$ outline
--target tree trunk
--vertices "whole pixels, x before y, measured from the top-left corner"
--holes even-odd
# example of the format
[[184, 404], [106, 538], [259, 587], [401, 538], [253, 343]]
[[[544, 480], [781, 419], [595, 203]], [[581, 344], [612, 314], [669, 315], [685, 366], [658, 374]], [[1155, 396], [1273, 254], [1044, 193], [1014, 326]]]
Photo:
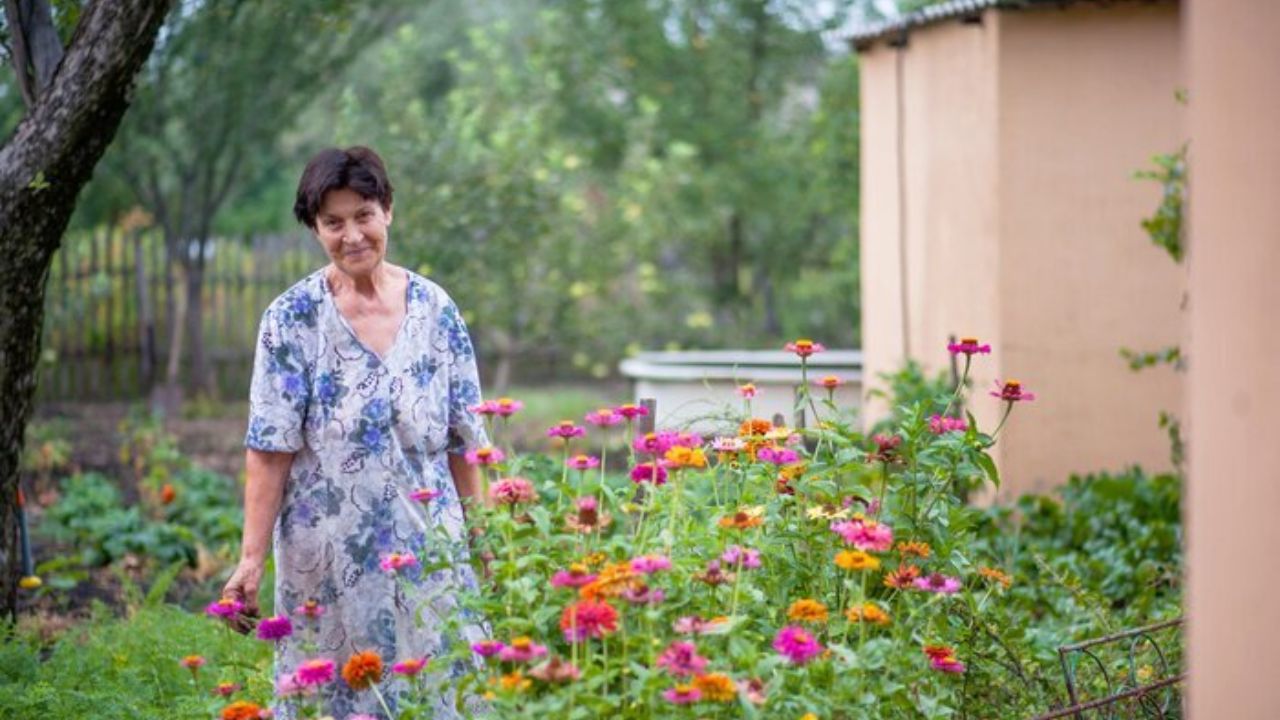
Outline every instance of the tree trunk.
[[[149, 55], [170, 4], [169, 0], [112, 0], [87, 4], [70, 43], [46, 90], [40, 94], [7, 143], [0, 150], [0, 246], [6, 249], [0, 256], [0, 615], [16, 616], [17, 584], [21, 569], [16, 517], [16, 507], [21, 451], [35, 391], [43, 315], [45, 284], [52, 256], [59, 246], [79, 194], [116, 132], [128, 104], [128, 92], [136, 74]], [[33, 76], [40, 78], [48, 69], [37, 67]], [[24, 18], [8, 17], [10, 26]]]

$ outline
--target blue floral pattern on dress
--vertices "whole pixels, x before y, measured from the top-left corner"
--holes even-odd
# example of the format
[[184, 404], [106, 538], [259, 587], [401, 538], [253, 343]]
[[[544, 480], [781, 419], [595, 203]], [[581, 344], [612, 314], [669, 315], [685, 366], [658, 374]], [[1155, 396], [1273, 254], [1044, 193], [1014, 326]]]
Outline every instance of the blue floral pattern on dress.
[[[328, 606], [314, 637], [319, 652], [304, 655], [296, 637], [280, 642], [276, 656], [277, 676], [291, 671], [310, 657], [329, 657], [340, 665], [353, 653], [373, 649], [387, 662], [445, 653], [458, 642], [469, 644], [488, 635], [482, 619], [458, 607], [453, 589], [477, 589], [477, 581], [469, 564], [462, 508], [448, 468], [447, 455], [487, 445], [482, 420], [468, 409], [481, 399], [474, 349], [460, 311], [440, 286], [410, 271], [405, 321], [391, 348], [381, 357], [364, 346], [338, 311], [322, 269], [302, 280], [271, 303], [263, 316], [251, 385], [247, 448], [295, 454], [275, 531], [276, 613], [289, 613], [310, 598]], [[325, 692], [326, 712], [340, 719], [359, 712], [382, 717], [372, 694], [352, 692], [338, 681]], [[451, 559], [451, 569], [405, 572], [398, 582], [380, 570], [380, 560], [387, 553], [413, 551], [425, 565]], [[437, 699], [434, 718], [458, 718], [451, 689]], [[445, 494], [425, 505], [412, 501], [409, 492], [421, 488], [438, 489]], [[404, 681], [392, 677], [383, 686], [391, 704], [408, 689]], [[292, 720], [296, 709], [281, 702], [275, 717]], [[446, 673], [455, 679], [469, 669], [460, 665]]]

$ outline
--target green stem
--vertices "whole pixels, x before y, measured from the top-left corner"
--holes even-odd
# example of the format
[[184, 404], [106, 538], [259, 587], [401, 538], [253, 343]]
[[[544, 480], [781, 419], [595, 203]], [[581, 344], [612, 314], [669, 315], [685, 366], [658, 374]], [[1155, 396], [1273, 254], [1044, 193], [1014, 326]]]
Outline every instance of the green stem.
[[968, 376], [970, 370], [972, 355], [966, 354], [965, 366], [961, 378], [956, 387], [942, 415], [944, 417], [950, 416], [951, 409], [958, 399], [963, 389], [966, 385]]

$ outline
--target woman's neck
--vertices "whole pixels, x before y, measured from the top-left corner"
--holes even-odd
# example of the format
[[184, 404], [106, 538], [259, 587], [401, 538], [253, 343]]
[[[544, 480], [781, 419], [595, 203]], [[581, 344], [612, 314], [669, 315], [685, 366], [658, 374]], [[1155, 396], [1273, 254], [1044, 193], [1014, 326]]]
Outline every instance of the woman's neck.
[[331, 290], [335, 296], [350, 293], [370, 299], [381, 297], [385, 291], [396, 286], [395, 272], [401, 269], [395, 267], [384, 261], [379, 263], [370, 273], [358, 276], [348, 275], [332, 264], [327, 268], [326, 276]]

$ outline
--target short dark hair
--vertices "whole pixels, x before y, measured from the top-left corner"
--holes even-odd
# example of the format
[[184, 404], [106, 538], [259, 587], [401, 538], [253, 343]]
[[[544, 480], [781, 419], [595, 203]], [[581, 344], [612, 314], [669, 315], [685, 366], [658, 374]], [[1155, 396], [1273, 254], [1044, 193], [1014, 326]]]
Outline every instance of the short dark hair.
[[316, 154], [307, 164], [299, 180], [293, 214], [300, 223], [314, 230], [318, 212], [327, 193], [334, 190], [350, 189], [366, 199], [378, 201], [385, 210], [390, 210], [393, 196], [393, 188], [388, 178], [383, 161], [375, 151], [365, 146], [355, 146], [344, 149], [328, 148]]

